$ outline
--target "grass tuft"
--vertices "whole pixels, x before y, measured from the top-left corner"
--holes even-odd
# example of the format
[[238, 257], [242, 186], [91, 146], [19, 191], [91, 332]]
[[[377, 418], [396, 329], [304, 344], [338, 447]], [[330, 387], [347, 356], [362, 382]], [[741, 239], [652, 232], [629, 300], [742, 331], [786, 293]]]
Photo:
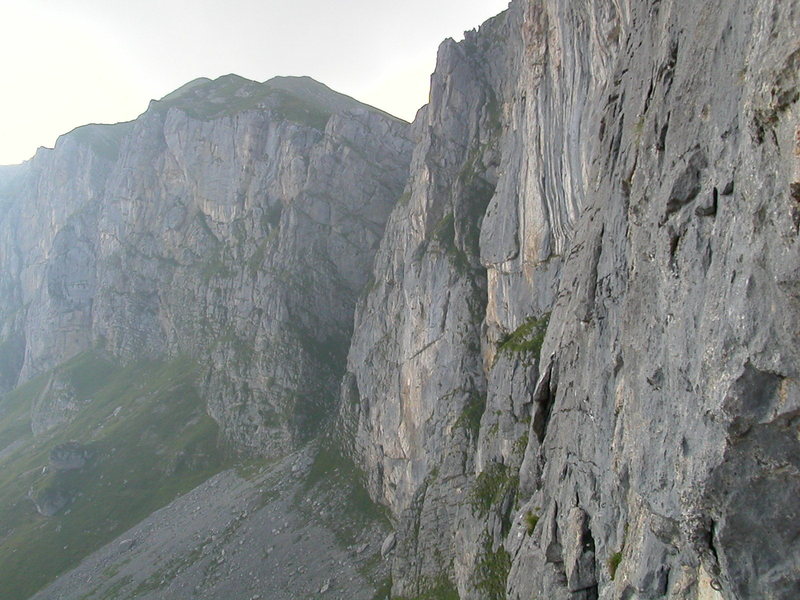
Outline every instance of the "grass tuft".
[[546, 333], [549, 322], [550, 314], [546, 314], [538, 319], [531, 317], [524, 322], [515, 330], [504, 338], [499, 344], [498, 353], [503, 353], [510, 355], [517, 353], [532, 354], [538, 360], [540, 356], [542, 346]]
[[540, 515], [529, 510], [524, 516], [524, 521], [526, 529], [527, 534], [531, 535], [533, 532], [540, 519]]
[[621, 562], [623, 557], [622, 552], [616, 552], [611, 555], [607, 562], [607, 566], [609, 574], [611, 580], [614, 580], [619, 566]]

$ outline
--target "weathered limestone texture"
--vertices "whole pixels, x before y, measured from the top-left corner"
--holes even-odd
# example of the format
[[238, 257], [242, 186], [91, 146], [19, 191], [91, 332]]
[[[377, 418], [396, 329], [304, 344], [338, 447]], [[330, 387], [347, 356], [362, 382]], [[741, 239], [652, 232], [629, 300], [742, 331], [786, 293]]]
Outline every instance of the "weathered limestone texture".
[[[54, 150], [41, 150], [33, 160], [0, 179], [3, 200], [0, 216], [2, 280], [3, 379], [7, 385], [26, 380], [95, 345], [122, 359], [189, 354], [206, 366], [203, 385], [210, 411], [237, 445], [261, 451], [282, 451], [312, 434], [318, 421], [333, 409], [351, 330], [354, 303], [364, 285], [388, 215], [405, 183], [411, 148], [406, 124], [305, 78], [279, 78], [263, 84], [228, 75], [214, 81], [198, 79], [155, 103], [134, 122], [111, 126], [88, 126], [61, 137]], [[35, 428], [53, 425], [70, 407], [47, 407], [34, 417]]]
[[728, 598], [800, 598], [800, 437], [800, 334], [800, 249], [799, 4], [796, 0], [747, 2], [597, 1], [586, 3], [533, 0], [517, 3], [459, 43], [442, 44], [429, 104], [414, 123], [416, 146], [405, 203], [395, 209], [378, 253], [371, 290], [359, 305], [340, 409], [375, 498], [391, 507], [397, 523], [393, 592], [407, 597], [454, 582], [462, 598]]

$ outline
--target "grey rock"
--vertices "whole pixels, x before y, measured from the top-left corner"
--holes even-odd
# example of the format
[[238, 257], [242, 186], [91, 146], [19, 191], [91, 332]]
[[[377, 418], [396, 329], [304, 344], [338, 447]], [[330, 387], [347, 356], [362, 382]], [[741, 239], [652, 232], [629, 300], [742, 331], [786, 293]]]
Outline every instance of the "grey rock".
[[382, 544], [380, 550], [382, 558], [386, 558], [394, 549], [396, 545], [397, 541], [396, 532], [391, 532], [385, 539]]
[[34, 503], [37, 512], [46, 517], [53, 517], [62, 511], [74, 501], [74, 495], [68, 491], [57, 487], [47, 487], [36, 493], [31, 492], [29, 495], [30, 500]]
[[566, 530], [564, 537], [564, 564], [567, 580], [567, 588], [571, 593], [596, 586], [597, 582], [595, 575], [595, 548], [586, 513], [581, 508], [572, 508], [567, 516]]
[[78, 412], [87, 402], [78, 396], [71, 382], [57, 373], [53, 373], [31, 407], [31, 428], [34, 435], [40, 435], [56, 427], [70, 422]]
[[56, 446], [51, 450], [49, 457], [49, 465], [54, 469], [60, 471], [73, 470], [82, 468], [91, 456], [90, 449], [79, 443], [74, 441], [70, 441]]
[[[800, 377], [800, 284], [798, 114], [797, 0], [703, 1], [688, 9], [677, 0], [568, 3], [555, 0], [515, 0], [507, 11], [440, 49], [430, 99], [411, 128], [303, 79], [280, 79], [263, 85], [232, 78], [197, 80], [156, 104], [132, 125], [83, 129], [19, 168], [0, 170], [0, 384], [9, 388], [96, 344], [120, 359], [188, 352], [205, 366], [202, 389], [210, 411], [239, 449], [277, 455], [305, 441], [337, 409], [335, 429], [364, 473], [371, 498], [388, 506], [397, 535], [390, 555], [393, 596], [419, 597], [439, 585], [456, 587], [462, 600], [496, 597], [583, 600], [797, 598]], [[36, 411], [39, 431], [69, 420], [75, 391], [56, 381]], [[263, 531], [285, 537], [285, 520]], [[230, 89], [242, 110], [229, 114]], [[336, 514], [328, 504], [314, 514]]]
[[708, 165], [704, 152], [700, 150], [696, 150], [689, 158], [685, 167], [675, 182], [670, 192], [666, 210], [668, 215], [674, 212], [694, 199], [700, 191], [703, 171]]
[[[201, 381], [211, 414], [240, 448], [265, 453], [281, 453], [310, 438], [324, 417], [332, 412], [349, 340], [355, 302], [364, 285], [388, 215], [405, 183], [411, 149], [406, 124], [306, 78], [278, 78], [262, 85], [229, 75], [214, 81], [198, 80], [155, 103], [135, 122], [105, 127], [89, 126], [61, 137], [53, 150], [40, 150], [23, 170], [15, 169], [4, 186], [4, 209], [0, 216], [0, 290], [0, 334], [3, 382], [21, 383], [88, 349], [100, 347], [119, 361], [189, 354], [206, 368]], [[34, 429], [38, 434], [69, 420], [81, 401], [64, 381], [53, 381], [34, 410]]]
[[[407, 202], [392, 215], [376, 260], [375, 285], [358, 308], [340, 407], [374, 497], [388, 505], [398, 521], [393, 594], [414, 596], [432, 578], [442, 574], [457, 584], [461, 598], [478, 598], [484, 544], [513, 550], [506, 591], [510, 598], [663, 598], [796, 596], [796, 529], [797, 440], [788, 438], [787, 423], [796, 417], [800, 296], [797, 194], [797, 52], [788, 23], [796, 22], [797, 1], [750, 3], [747, 9], [710, 0], [687, 12], [677, 2], [566, 3], [522, 0], [459, 43], [447, 40], [441, 48], [428, 107], [418, 116]], [[480, 249], [473, 253], [456, 226], [450, 255], [441, 242], [450, 239], [447, 217], [475, 197], [458, 189], [464, 179], [487, 182], [488, 204], [473, 204]], [[504, 473], [500, 486], [513, 486], [518, 471], [521, 505], [541, 515], [533, 536], [523, 530], [524, 512], [509, 510], [508, 494], [498, 490], [486, 512], [471, 509], [474, 497], [491, 492], [489, 473]], [[539, 353], [499, 353], [497, 345], [550, 312], [549, 325]], [[470, 309], [454, 301], [471, 295]], [[436, 557], [454, 556], [454, 568]], [[612, 580], [610, 561], [620, 561]]]
[[355, 550], [356, 554], [360, 554], [364, 552], [369, 546], [368, 542], [363, 544], [359, 545]]

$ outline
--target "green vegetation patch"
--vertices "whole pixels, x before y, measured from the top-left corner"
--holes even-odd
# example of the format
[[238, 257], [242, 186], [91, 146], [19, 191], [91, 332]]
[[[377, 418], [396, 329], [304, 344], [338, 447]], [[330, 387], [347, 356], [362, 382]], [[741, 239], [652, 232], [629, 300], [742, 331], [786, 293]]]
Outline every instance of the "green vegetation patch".
[[[13, 449], [0, 458], [0, 580], [4, 600], [22, 600], [156, 510], [228, 466], [227, 452], [220, 446], [217, 424], [209, 417], [195, 387], [196, 365], [185, 357], [165, 362], [144, 361], [126, 366], [117, 365], [97, 353], [88, 352], [0, 398], [0, 410], [7, 418], [0, 419], [0, 440], [15, 439]], [[71, 422], [34, 438], [30, 433], [30, 406], [45, 390], [53, 377], [68, 384], [85, 403]], [[78, 469], [57, 471], [48, 462], [53, 447], [75, 440], [89, 452], [86, 464]], [[39, 516], [29, 495], [62, 493], [69, 501], [54, 517]]]
[[444, 215], [434, 228], [432, 236], [438, 243], [440, 247], [446, 254], [456, 271], [462, 274], [467, 272], [469, 268], [469, 260], [465, 252], [456, 245], [455, 238], [455, 220], [452, 212]]
[[493, 462], [477, 476], [475, 485], [471, 492], [469, 500], [471, 506], [478, 515], [485, 516], [493, 505], [499, 502], [508, 493], [516, 493], [519, 483], [519, 476], [503, 463]]
[[621, 562], [623, 556], [621, 551], [615, 553], [611, 555], [607, 562], [607, 566], [609, 575], [612, 581], [615, 579], [616, 573]]
[[[194, 119], [205, 120], [234, 115], [249, 110], [272, 110], [284, 119], [323, 131], [332, 113], [332, 109], [323, 93], [310, 83], [305, 91], [300, 84], [294, 90], [282, 89], [279, 84], [254, 82], [235, 75], [226, 75], [215, 80], [201, 79], [189, 83], [151, 105], [151, 111], [164, 112], [170, 108], [178, 108]], [[347, 98], [337, 94], [336, 98]], [[350, 98], [354, 105], [359, 104]], [[331, 95], [336, 93], [328, 90]]]
[[450, 249], [454, 248], [455, 233], [454, 222], [454, 216], [452, 212], [443, 216], [434, 229], [433, 236], [443, 248]]
[[423, 590], [420, 594], [412, 597], [393, 597], [393, 600], [460, 600], [460, 597], [455, 586], [446, 575], [442, 574], [438, 576], [430, 578], [424, 578], [420, 585], [420, 589]]
[[134, 125], [133, 121], [114, 124], [90, 124], [78, 127], [66, 135], [79, 143], [87, 145], [98, 155], [103, 158], [112, 161], [117, 159], [119, 151], [123, 138], [133, 129]]
[[538, 360], [540, 356], [542, 346], [546, 333], [549, 322], [549, 313], [538, 319], [533, 317], [529, 318], [501, 341], [498, 349], [498, 353], [504, 353], [508, 355], [518, 354], [522, 353], [527, 354], [531, 354]]
[[340, 443], [334, 439], [327, 437], [320, 441], [304, 487], [298, 495], [298, 505], [305, 506], [302, 501], [313, 491], [322, 492], [320, 499], [332, 503], [326, 511], [327, 525], [344, 545], [348, 546], [356, 543], [359, 539], [359, 534], [372, 523], [379, 522], [389, 527], [388, 513], [385, 508], [373, 502], [366, 488], [366, 478], [363, 472], [343, 450]]
[[540, 515], [538, 513], [528, 510], [523, 518], [526, 529], [527, 534], [531, 535], [533, 532], [540, 519]]
[[529, 441], [529, 435], [526, 431], [515, 441], [512, 450], [513, 454], [521, 459], [523, 458], [526, 449]]
[[462, 412], [454, 423], [454, 427], [462, 427], [472, 434], [472, 438], [476, 439], [480, 426], [481, 419], [485, 410], [486, 401], [484, 397], [476, 392], [474, 392], [467, 401]]
[[479, 558], [476, 571], [475, 588], [482, 593], [482, 597], [486, 600], [503, 600], [506, 596], [506, 588], [508, 575], [511, 567], [511, 557], [502, 544], [495, 550], [492, 549], [492, 543], [490, 538], [487, 534], [484, 543], [483, 551]]
[[[0, 452], [12, 444], [18, 445], [28, 438], [32, 437], [30, 419], [32, 403], [42, 392], [47, 382], [46, 377], [39, 377], [28, 382], [12, 391], [0, 397]], [[2, 471], [2, 462], [0, 459], [0, 487], [3, 480]], [[2, 495], [2, 486], [0, 491]]]

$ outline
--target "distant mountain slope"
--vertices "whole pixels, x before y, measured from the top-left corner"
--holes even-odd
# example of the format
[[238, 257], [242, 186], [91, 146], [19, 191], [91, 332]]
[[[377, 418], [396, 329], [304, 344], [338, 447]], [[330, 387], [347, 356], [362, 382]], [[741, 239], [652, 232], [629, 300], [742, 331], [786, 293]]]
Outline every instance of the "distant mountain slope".
[[0, 560], [2, 598], [22, 599], [141, 519], [245, 455], [281, 456], [307, 443], [335, 411], [357, 297], [362, 293], [386, 220], [405, 184], [411, 148], [407, 124], [306, 78], [277, 78], [263, 85], [231, 75], [214, 80], [196, 80], [157, 102], [135, 121], [113, 125], [86, 125], [60, 137], [54, 150], [41, 150], [25, 164], [0, 169], [0, 391]]
[[[263, 83], [252, 81], [231, 73], [213, 80], [206, 78], [195, 79], [159, 100], [151, 103], [151, 110], [162, 111], [177, 107], [195, 118], [208, 119], [254, 109], [274, 111], [284, 118], [323, 130], [331, 115], [351, 110], [364, 109], [366, 105], [350, 97], [335, 91], [309, 77], [276, 77]], [[367, 107], [371, 111], [394, 120], [400, 120], [378, 109]]]
[[7, 389], [57, 365], [80, 352], [97, 347], [125, 360], [186, 354], [198, 360], [203, 367], [202, 394], [227, 435], [255, 449], [292, 447], [294, 437], [308, 438], [319, 419], [333, 411], [350, 333], [354, 304], [363, 287], [388, 214], [404, 187], [411, 147], [405, 123], [306, 78], [276, 78], [262, 85], [231, 75], [214, 80], [198, 79], [155, 103], [134, 122], [112, 125], [87, 125], [61, 137], [54, 150], [41, 150], [14, 179], [0, 218], [0, 341], [4, 350], [0, 374]]
[[[122, 368], [98, 354], [86, 353], [31, 381], [5, 396], [0, 406], [0, 464], [2, 475], [0, 482], [0, 586], [6, 599], [26, 598], [61, 571], [78, 563], [85, 555], [225, 467], [228, 460], [222, 446], [217, 424], [207, 414], [196, 387], [197, 367], [191, 360], [177, 359], [166, 363], [142, 362]], [[68, 423], [31, 434], [31, 413], [46, 413], [51, 421], [46, 426], [68, 419]]]
[[364, 600], [384, 597], [387, 567], [379, 558], [388, 523], [377, 512], [352, 501], [352, 491], [359, 486], [344, 462], [320, 474], [321, 461], [313, 461], [313, 447], [276, 463], [265, 465], [254, 462], [237, 470], [225, 471], [155, 513], [89, 557], [82, 564], [33, 597], [37, 600], [123, 600], [136, 598], [141, 600], [248, 599], [293, 600], [328, 596]]

